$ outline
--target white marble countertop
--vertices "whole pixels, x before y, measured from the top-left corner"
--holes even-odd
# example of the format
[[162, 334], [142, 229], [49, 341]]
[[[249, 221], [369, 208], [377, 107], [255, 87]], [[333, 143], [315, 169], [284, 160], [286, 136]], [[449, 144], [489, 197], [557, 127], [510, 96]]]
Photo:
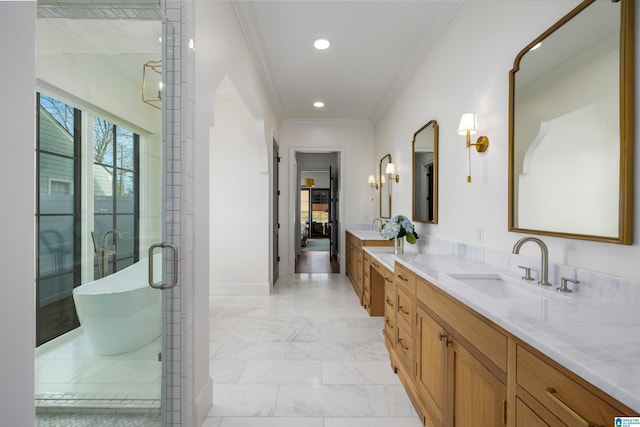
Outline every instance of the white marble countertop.
[[386, 246], [366, 246], [362, 248], [369, 253], [387, 269], [393, 272], [394, 270], [394, 264], [396, 259], [394, 255], [394, 248]]
[[346, 228], [346, 231], [352, 234], [356, 237], [361, 240], [386, 240], [379, 231], [375, 231], [372, 227], [358, 227], [352, 226]]
[[[458, 300], [548, 356], [634, 410], [640, 412], [640, 309], [631, 305], [625, 306], [574, 293], [562, 295], [553, 288], [543, 288], [533, 282], [526, 282], [508, 271], [467, 258], [451, 255], [409, 254], [395, 255], [391, 252], [367, 247], [367, 251], [375, 258], [393, 271], [394, 260], [402, 264]], [[459, 280], [464, 275], [498, 275], [506, 280], [514, 281], [515, 290], [522, 294], [505, 298], [490, 296]]]

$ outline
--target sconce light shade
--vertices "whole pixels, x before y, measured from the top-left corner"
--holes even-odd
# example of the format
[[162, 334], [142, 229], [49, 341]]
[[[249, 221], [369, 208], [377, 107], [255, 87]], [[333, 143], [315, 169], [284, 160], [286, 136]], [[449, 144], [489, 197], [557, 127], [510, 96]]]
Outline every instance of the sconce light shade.
[[375, 176], [373, 175], [369, 175], [368, 179], [368, 183], [371, 184], [376, 184]]
[[386, 168], [385, 172], [388, 177], [390, 182], [393, 180], [395, 180], [397, 184], [399, 181], [399, 175], [397, 175], [395, 166], [393, 163], [389, 162], [386, 167]]
[[392, 163], [388, 163], [386, 167], [386, 174], [389, 175], [395, 175], [396, 171], [395, 169], [395, 165]]
[[474, 113], [464, 113], [461, 117], [458, 129], [458, 135], [466, 135], [468, 130], [470, 135], [477, 133], [477, 115]]
[[309, 187], [313, 187], [315, 184], [315, 182], [313, 178], [305, 178], [304, 185], [304, 186]]

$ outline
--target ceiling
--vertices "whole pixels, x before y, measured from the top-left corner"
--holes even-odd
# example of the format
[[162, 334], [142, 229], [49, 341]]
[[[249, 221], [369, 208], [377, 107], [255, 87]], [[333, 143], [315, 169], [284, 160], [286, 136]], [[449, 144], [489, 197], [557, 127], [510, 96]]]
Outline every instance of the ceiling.
[[[375, 1], [237, 1], [233, 2], [235, 12], [277, 116], [282, 120], [308, 120], [317, 119], [370, 120], [375, 122], [384, 114], [438, 38], [460, 5], [461, 0]], [[313, 41], [320, 37], [326, 38], [332, 43], [328, 50], [320, 51], [313, 48]], [[326, 106], [320, 110], [312, 106], [315, 101], [323, 101]]]
[[[375, 122], [384, 114], [443, 31], [462, 1], [448, 0], [308, 1], [299, 0], [269, 1], [239, 1], [232, 2], [237, 17], [275, 112], [279, 120], [370, 120]], [[150, 21], [141, 21], [138, 15], [151, 13], [144, 10], [85, 8], [53, 7], [47, 8], [40, 6], [38, 25], [38, 55], [100, 55], [138, 82], [142, 63], [151, 59], [159, 59], [159, 33], [161, 29], [157, 16], [144, 17]], [[331, 47], [323, 52], [313, 49], [313, 41], [319, 37], [330, 39]], [[313, 107], [314, 101], [323, 101], [326, 105], [321, 110]]]

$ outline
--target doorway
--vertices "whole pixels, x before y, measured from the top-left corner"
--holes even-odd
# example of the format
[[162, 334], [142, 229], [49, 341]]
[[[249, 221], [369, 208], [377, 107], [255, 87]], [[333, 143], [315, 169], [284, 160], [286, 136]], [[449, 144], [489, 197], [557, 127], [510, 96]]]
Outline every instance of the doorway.
[[339, 273], [337, 230], [338, 223], [337, 218], [338, 200], [337, 193], [337, 173], [338, 153], [296, 153], [297, 173], [297, 196], [296, 227], [299, 231], [299, 237], [296, 242], [296, 250], [295, 273]]

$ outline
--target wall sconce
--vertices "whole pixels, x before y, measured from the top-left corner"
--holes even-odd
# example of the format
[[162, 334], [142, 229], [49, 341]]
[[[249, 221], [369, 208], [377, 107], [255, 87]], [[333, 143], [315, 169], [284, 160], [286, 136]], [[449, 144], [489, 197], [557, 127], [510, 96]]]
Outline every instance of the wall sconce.
[[371, 200], [373, 201], [375, 198], [375, 191], [377, 191], [379, 187], [374, 175], [369, 175], [368, 180], [368, 182], [371, 188]]
[[313, 187], [315, 184], [314, 178], [305, 178], [304, 182], [304, 186], [307, 187]]
[[374, 175], [369, 175], [368, 180], [368, 182], [371, 188], [374, 188], [376, 191], [378, 188], [378, 183], [377, 183]]
[[396, 174], [396, 169], [394, 164], [390, 162], [390, 163], [387, 164], [385, 173], [386, 173], [388, 177], [390, 183], [393, 179], [394, 180], [398, 183], [399, 183], [399, 175]]
[[488, 137], [484, 136], [480, 136], [475, 143], [471, 143], [470, 135], [477, 133], [477, 115], [474, 113], [466, 113], [461, 116], [458, 131], [458, 135], [466, 135], [467, 168], [467, 182], [471, 182], [470, 153], [471, 146], [475, 146], [477, 152], [484, 152], [488, 149], [489, 143]]
[[161, 109], [163, 84], [162, 83], [162, 66], [161, 61], [149, 61], [143, 65], [142, 88], [142, 101], [156, 108]]

